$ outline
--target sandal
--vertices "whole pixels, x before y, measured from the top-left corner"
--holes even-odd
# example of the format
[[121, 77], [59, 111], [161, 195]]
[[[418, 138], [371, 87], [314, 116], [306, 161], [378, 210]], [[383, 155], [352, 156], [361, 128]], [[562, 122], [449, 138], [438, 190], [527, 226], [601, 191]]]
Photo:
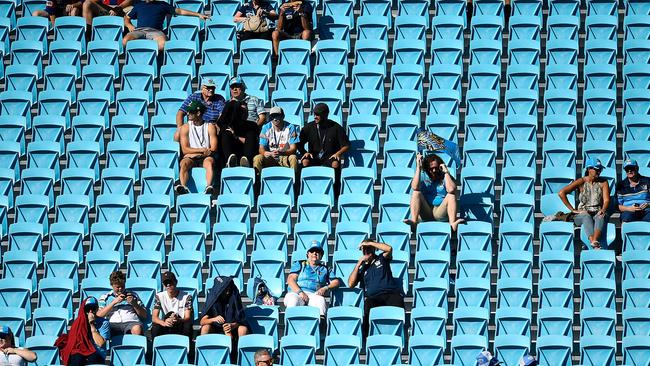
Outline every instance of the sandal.
[[597, 241], [592, 241], [591, 243], [591, 247], [596, 250], [602, 249], [601, 248], [601, 246], [599, 242]]

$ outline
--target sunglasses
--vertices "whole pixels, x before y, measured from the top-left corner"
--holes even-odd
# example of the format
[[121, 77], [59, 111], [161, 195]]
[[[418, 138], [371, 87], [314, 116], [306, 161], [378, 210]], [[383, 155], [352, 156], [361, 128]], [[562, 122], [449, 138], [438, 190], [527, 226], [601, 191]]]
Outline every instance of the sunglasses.
[[85, 306], [84, 308], [85, 312], [96, 312], [98, 309], [98, 307], [93, 305], [91, 306]]
[[635, 168], [625, 168], [624, 170], [627, 172], [636, 172], [637, 169]]
[[282, 119], [282, 115], [276, 114], [272, 114], [274, 115], [270, 115], [270, 120], [276, 120], [281, 121]]
[[167, 287], [168, 286], [174, 286], [175, 284], [174, 282], [170, 281], [165, 281], [164, 283], [163, 281], [163, 286]]
[[240, 84], [232, 84], [231, 86], [230, 84], [230, 89], [240, 88], [243, 86]]

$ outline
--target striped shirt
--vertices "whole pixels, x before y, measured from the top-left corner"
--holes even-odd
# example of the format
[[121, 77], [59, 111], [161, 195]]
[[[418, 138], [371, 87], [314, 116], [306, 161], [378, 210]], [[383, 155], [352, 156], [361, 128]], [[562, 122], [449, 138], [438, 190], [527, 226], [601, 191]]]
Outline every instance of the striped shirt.
[[199, 101], [205, 105], [206, 109], [203, 114], [202, 118], [205, 122], [212, 123], [216, 123], [225, 106], [225, 100], [222, 96], [218, 94], [214, 94], [212, 98], [208, 101], [205, 101], [200, 91], [198, 91], [188, 96], [182, 104], [179, 109], [185, 113], [187, 113], [186, 109], [192, 101]]
[[617, 183], [617, 192], [618, 204], [624, 206], [632, 206], [635, 204], [641, 205], [645, 203], [650, 203], [650, 193], [649, 189], [650, 185], [650, 178], [642, 176], [640, 176], [637, 184], [633, 188], [630, 184], [630, 180], [626, 178]]
[[257, 97], [250, 95], [246, 94], [246, 96], [242, 99], [247, 105], [248, 115], [247, 120], [257, 123], [259, 117], [258, 116], [262, 114], [266, 114], [267, 113], [265, 109], [263, 100]]

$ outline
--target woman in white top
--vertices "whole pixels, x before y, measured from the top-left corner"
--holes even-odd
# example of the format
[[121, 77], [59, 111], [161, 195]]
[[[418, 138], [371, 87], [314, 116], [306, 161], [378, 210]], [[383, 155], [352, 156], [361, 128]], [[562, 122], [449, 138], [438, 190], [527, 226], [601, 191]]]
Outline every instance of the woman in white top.
[[16, 348], [14, 342], [14, 335], [9, 327], [5, 326], [0, 328], [0, 351], [3, 351], [0, 355], [0, 366], [23, 366], [27, 365], [27, 362], [34, 362], [37, 358], [36, 353], [25, 348]]

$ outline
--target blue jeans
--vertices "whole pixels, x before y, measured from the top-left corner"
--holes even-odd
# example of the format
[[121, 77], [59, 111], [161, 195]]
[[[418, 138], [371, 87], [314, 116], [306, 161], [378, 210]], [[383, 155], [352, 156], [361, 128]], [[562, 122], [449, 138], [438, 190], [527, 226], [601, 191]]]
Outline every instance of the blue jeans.
[[645, 210], [641, 211], [633, 211], [635, 212], [625, 211], [621, 212], [621, 214], [620, 218], [622, 222], [628, 222], [641, 221], [650, 222], [650, 208], [646, 208]]
[[576, 226], [581, 226], [585, 234], [589, 237], [593, 235], [595, 230], [602, 232], [605, 222], [605, 215], [594, 214], [586, 213], [582, 213], [574, 216], [574, 222]]

